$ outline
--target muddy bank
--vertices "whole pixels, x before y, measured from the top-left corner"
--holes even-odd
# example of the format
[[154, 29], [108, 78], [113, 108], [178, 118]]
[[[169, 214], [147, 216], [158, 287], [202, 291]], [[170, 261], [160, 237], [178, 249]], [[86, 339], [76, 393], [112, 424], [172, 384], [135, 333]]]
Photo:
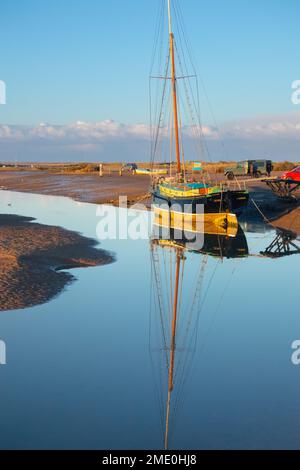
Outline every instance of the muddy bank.
[[272, 221], [272, 223], [275, 227], [288, 230], [293, 232], [298, 236], [300, 236], [300, 207], [298, 206], [287, 214], [284, 215]]
[[41, 172], [36, 171], [32, 172], [28, 171], [24, 172], [7, 172], [0, 172], [0, 189], [48, 195], [61, 196], [65, 196], [81, 202], [105, 204], [106, 203], [117, 204], [119, 196], [126, 195], [130, 203], [134, 203], [149, 191], [150, 180], [148, 176], [138, 175], [132, 175], [128, 173], [119, 176], [115, 174], [108, 176], [101, 177], [93, 174], [74, 175], [57, 174], [49, 173], [45, 171]]
[[43, 225], [32, 222], [34, 219], [12, 215], [0, 215], [0, 310], [10, 310], [34, 306], [48, 301], [63, 291], [65, 287], [75, 281], [75, 277], [70, 273], [60, 270], [78, 267], [84, 267], [104, 265], [114, 261], [113, 255], [103, 250], [96, 248], [97, 241], [84, 237], [77, 233], [66, 230], [60, 227]]

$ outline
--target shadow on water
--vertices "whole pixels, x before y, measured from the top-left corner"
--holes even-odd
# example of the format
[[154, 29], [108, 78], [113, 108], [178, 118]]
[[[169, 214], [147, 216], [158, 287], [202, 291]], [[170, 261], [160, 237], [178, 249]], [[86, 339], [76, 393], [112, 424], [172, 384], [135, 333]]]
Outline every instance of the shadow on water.
[[41, 304], [50, 300], [62, 292], [65, 287], [75, 281], [75, 277], [69, 273], [61, 271], [66, 269], [104, 265], [114, 261], [114, 256], [109, 252], [96, 248], [97, 242], [92, 239], [84, 237], [77, 233], [59, 227], [43, 225], [36, 223], [32, 223], [33, 218], [11, 215], [0, 215], [0, 311], [25, 308]]

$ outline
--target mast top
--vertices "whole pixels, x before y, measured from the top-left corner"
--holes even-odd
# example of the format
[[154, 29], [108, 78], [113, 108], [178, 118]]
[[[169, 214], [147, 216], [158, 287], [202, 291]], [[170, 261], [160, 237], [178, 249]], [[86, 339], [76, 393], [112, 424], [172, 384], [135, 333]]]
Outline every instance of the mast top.
[[172, 32], [172, 24], [171, 7], [171, 0], [168, 0], [168, 12], [169, 28], [169, 33], [171, 36]]

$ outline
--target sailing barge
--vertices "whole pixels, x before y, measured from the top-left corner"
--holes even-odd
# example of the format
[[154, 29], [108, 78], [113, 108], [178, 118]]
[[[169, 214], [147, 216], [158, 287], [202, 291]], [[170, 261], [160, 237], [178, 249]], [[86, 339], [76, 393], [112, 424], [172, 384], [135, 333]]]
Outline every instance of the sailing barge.
[[176, 175], [172, 177], [158, 177], [153, 179], [151, 190], [155, 216], [164, 219], [169, 216], [171, 228], [187, 226], [189, 231], [197, 232], [200, 223], [200, 230], [206, 232], [212, 231], [210, 227], [214, 225], [225, 228], [230, 227], [238, 229], [237, 214], [247, 205], [249, 197], [248, 191], [243, 189], [232, 190], [228, 186], [207, 184], [204, 180], [201, 182], [189, 181], [185, 167], [182, 137], [182, 130], [177, 87], [178, 79], [185, 79], [190, 77], [176, 76], [175, 50], [178, 54], [172, 26], [172, 7], [171, 0], [168, 0], [169, 49], [166, 72], [164, 77], [158, 77], [164, 79], [165, 83], [169, 82], [171, 87], [172, 117], [172, 126], [170, 140], [171, 148], [174, 142], [176, 158]]

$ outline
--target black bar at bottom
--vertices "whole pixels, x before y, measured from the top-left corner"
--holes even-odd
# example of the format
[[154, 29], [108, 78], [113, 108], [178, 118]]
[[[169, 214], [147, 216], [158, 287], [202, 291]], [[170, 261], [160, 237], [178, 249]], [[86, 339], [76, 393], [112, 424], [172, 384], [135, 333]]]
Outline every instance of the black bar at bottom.
[[229, 464], [233, 465], [254, 464], [269, 464], [274, 460], [275, 464], [281, 463], [285, 465], [289, 462], [300, 462], [300, 451], [185, 451], [124, 451], [115, 450], [111, 451], [101, 451], [0, 451], [0, 464], [1, 468], [11, 468], [7, 465], [34, 464], [40, 466], [46, 463], [50, 465], [61, 465], [76, 464], [76, 467], [89, 468], [105, 468], [109, 465], [113, 465], [128, 468], [137, 468], [143, 465], [179, 465], [186, 468], [195, 468], [199, 465], [219, 465]]

